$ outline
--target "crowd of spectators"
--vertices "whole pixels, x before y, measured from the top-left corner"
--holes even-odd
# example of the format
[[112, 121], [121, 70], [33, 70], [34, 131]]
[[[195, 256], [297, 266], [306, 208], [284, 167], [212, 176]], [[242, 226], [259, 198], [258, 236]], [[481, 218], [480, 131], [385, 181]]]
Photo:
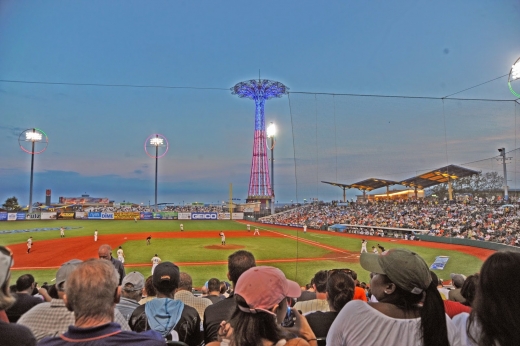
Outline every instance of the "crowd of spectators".
[[253, 254], [242, 249], [228, 256], [228, 279], [232, 284], [227, 293], [219, 290], [222, 281], [211, 277], [203, 288], [203, 296], [195, 296], [190, 275], [171, 262], [161, 262], [147, 280], [140, 272], [120, 273], [120, 264], [105, 252], [107, 245], [102, 245], [97, 259], [68, 261], [58, 268], [54, 285], [39, 288], [31, 274], [22, 274], [13, 286], [9, 286], [13, 261], [9, 248], [0, 247], [0, 345], [150, 345], [229, 345], [233, 346], [274, 345], [299, 346], [316, 345], [446, 345], [520, 345], [520, 337], [517, 332], [520, 322], [516, 315], [520, 309], [520, 300], [509, 284], [520, 285], [519, 277], [516, 273], [520, 264], [520, 253], [498, 251], [486, 260], [480, 272], [467, 278], [460, 274], [451, 274], [452, 285], [447, 289], [418, 254], [405, 249], [390, 249], [383, 255], [372, 253], [361, 253], [360, 265], [371, 274], [370, 285], [359, 282], [355, 272], [347, 268], [318, 271], [305, 288], [288, 279], [280, 269], [257, 265]]
[[[358, 233], [366, 235], [373, 235], [399, 237], [411, 236], [410, 232], [402, 231], [391, 231], [386, 228], [405, 229], [422, 231], [431, 236], [437, 236], [463, 238], [484, 241], [491, 241], [510, 245], [519, 246], [520, 232], [520, 205], [516, 201], [512, 204], [492, 203], [484, 199], [470, 201], [466, 200], [450, 203], [441, 203], [435, 200], [424, 199], [420, 200], [382, 201], [362, 203], [348, 203], [344, 205], [319, 203], [306, 205], [267, 217], [261, 218], [262, 222], [267, 223], [302, 227], [306, 224], [308, 228], [325, 229], [335, 224], [341, 224], [354, 225], [346, 229], [352, 233]], [[386, 229], [377, 229], [383, 226]]]
[[[81, 211], [90, 212], [151, 212], [154, 210], [154, 206], [140, 205], [135, 205], [113, 206], [84, 207]], [[186, 205], [182, 206], [178, 206], [160, 206], [160, 211], [171, 211], [191, 213], [192, 212], [223, 212], [223, 205]]]

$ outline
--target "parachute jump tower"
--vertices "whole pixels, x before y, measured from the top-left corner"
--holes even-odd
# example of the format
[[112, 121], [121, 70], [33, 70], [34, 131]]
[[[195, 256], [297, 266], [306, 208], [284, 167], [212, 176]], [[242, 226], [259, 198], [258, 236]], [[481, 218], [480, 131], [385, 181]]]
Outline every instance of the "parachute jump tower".
[[237, 95], [241, 98], [248, 98], [254, 100], [256, 105], [255, 114], [255, 125], [253, 151], [247, 202], [259, 202], [265, 206], [271, 198], [274, 202], [274, 194], [272, 189], [268, 163], [264, 109], [265, 101], [274, 98], [279, 98], [288, 93], [289, 88], [280, 82], [262, 79], [241, 82], [235, 85], [231, 90], [233, 95]]

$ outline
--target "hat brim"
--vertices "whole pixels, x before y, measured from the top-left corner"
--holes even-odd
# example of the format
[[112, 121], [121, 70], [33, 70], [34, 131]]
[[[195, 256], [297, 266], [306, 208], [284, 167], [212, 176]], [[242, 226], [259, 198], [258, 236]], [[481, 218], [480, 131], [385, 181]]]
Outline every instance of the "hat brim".
[[379, 259], [380, 255], [378, 254], [362, 253], [360, 256], [360, 264], [362, 268], [370, 272], [380, 274], [386, 274], [385, 272], [382, 268], [379, 263]]
[[300, 297], [302, 292], [300, 287], [299, 284], [294, 281], [290, 280], [287, 279], [287, 292], [285, 293], [286, 297], [295, 298], [296, 298]]

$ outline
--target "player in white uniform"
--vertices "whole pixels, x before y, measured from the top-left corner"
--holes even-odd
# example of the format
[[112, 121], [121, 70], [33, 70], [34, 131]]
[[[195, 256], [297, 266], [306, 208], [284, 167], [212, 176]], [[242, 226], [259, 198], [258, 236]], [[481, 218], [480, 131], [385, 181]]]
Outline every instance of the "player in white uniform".
[[250, 224], [247, 224], [247, 230], [249, 233], [250, 229]]
[[256, 234], [260, 235], [259, 229], [257, 228], [255, 228], [254, 235], [258, 235]]
[[60, 227], [60, 237], [65, 237], [64, 228], [62, 227]]
[[184, 224], [180, 224], [180, 230], [183, 231], [184, 230], [183, 225]]
[[152, 265], [152, 267], [151, 272], [153, 276], [153, 274], [156, 267], [161, 261], [161, 260], [156, 253], [155, 256], [151, 259]]
[[374, 246], [372, 246], [372, 249], [373, 253], [378, 254], [379, 253], [378, 249]]
[[307, 226], [305, 223], [303, 227], [303, 231], [305, 234], [307, 230]]
[[117, 251], [118, 260], [122, 262], [123, 263], [125, 262], [124, 257], [125, 259], [124, 252], [121, 246], [120, 245]]
[[223, 231], [222, 230], [219, 234], [221, 238], [221, 244], [224, 245], [225, 245], [226, 239], [225, 235]]
[[365, 252], [366, 254], [367, 252], [367, 247], [366, 249], [367, 243], [367, 242], [364, 238], [361, 243], [362, 247], [361, 248], [361, 253]]
[[27, 241], [27, 253], [30, 253], [30, 251], [32, 247], [32, 237], [30, 237]]
[[95, 230], [94, 235], [94, 241], [97, 242], [98, 238], [98, 232], [99, 231]]

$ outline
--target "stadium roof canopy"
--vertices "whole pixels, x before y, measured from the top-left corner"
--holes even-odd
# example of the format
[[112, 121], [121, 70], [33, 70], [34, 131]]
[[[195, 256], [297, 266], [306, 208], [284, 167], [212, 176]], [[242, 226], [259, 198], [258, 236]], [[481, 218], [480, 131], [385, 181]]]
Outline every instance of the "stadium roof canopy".
[[480, 172], [462, 167], [455, 165], [449, 165], [416, 176], [397, 183], [406, 186], [421, 189], [427, 188], [436, 185], [443, 183], [447, 183], [450, 179], [453, 180], [474, 175]]
[[370, 191], [384, 187], [386, 187], [399, 184], [399, 182], [385, 179], [375, 178], [370, 178], [362, 181], [351, 184], [351, 188], [356, 188], [363, 191]]

